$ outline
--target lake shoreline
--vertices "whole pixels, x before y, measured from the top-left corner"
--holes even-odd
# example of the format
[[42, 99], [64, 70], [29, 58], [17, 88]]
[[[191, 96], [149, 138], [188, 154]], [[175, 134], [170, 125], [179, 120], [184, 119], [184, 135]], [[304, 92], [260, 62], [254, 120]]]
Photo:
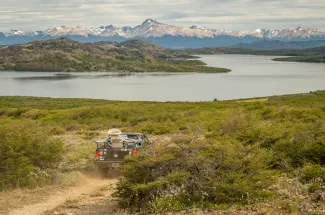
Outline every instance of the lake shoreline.
[[133, 101], [158, 101], [162, 102], [171, 101], [189, 101], [194, 102], [220, 100], [233, 100], [247, 98], [265, 97], [269, 96], [302, 93], [324, 89], [325, 75], [325, 67], [321, 64], [308, 64], [279, 62], [271, 61], [275, 56], [222, 55], [201, 55], [199, 59], [209, 66], [220, 66], [233, 69], [231, 73], [205, 73], [177, 72], [173, 73], [159, 72], [124, 73], [104, 72], [61, 73], [55, 72], [0, 72], [0, 95], [7, 96], [11, 95], [34, 96], [60, 98], [64, 97], [69, 98], [88, 98], [112, 100]]
[[261, 97], [252, 97], [236, 99], [222, 100], [200, 101], [148, 101], [142, 100], [144, 101], [138, 100], [113, 100], [105, 99], [89, 98], [83, 97], [67, 98], [61, 97], [63, 98], [56, 97], [34, 96], [6, 96], [0, 95], [0, 101], [1, 99], [14, 98], [18, 98], [43, 99], [64, 100], [68, 101], [71, 100], [97, 101], [112, 102], [122, 102], [139, 103], [143, 103], [148, 104], [152, 103], [156, 104], [163, 103], [193, 103], [191, 104], [200, 103], [222, 102], [248, 102], [253, 101], [251, 102], [260, 101], [267, 101], [270, 99], [281, 97], [285, 98], [286, 97], [294, 97], [298, 96], [301, 97], [305, 96], [309, 96], [316, 93], [325, 93], [325, 90], [316, 90], [318, 91], [313, 91], [301, 93], [289, 94], [276, 95]]

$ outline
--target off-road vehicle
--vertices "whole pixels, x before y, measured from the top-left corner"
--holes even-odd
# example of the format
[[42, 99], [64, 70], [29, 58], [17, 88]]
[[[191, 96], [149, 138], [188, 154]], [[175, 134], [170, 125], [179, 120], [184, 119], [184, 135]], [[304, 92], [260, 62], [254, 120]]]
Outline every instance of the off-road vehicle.
[[149, 142], [147, 138], [144, 134], [138, 133], [122, 133], [110, 134], [109, 132], [109, 137], [105, 140], [100, 140], [96, 141], [96, 163], [98, 168], [103, 175], [108, 175], [108, 176], [116, 174], [121, 166], [123, 161], [124, 157], [128, 155], [137, 156], [138, 154], [138, 149], [143, 147]]

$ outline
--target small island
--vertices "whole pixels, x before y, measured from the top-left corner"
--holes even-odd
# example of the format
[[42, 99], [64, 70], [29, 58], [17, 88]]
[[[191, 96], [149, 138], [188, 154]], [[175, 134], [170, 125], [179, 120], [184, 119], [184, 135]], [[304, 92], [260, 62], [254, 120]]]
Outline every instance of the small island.
[[121, 42], [108, 42], [82, 43], [66, 38], [59, 38], [50, 40], [36, 41], [22, 45], [0, 46], [0, 70], [5, 71], [18, 71], [63, 72], [90, 72], [94, 71], [107, 72], [193, 72], [216, 73], [223, 73], [230, 72], [230, 69], [205, 66], [207, 65], [190, 54], [183, 54], [177, 53], [157, 45], [151, 42], [138, 40], [132, 40]]

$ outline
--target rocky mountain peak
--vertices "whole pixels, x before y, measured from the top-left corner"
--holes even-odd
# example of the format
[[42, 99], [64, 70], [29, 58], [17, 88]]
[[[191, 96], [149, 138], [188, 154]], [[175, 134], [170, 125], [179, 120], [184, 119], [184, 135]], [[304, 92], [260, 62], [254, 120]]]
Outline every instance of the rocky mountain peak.
[[22, 31], [22, 29], [10, 29], [9, 31], [4, 33], [4, 35], [9, 36], [13, 36], [24, 35], [25, 33], [26, 32]]
[[116, 28], [112, 25], [109, 25], [104, 28], [106, 29], [112, 29]]
[[208, 29], [206, 28], [201, 26], [193, 25], [192, 26], [188, 28], [193, 29]]
[[146, 19], [142, 24], [142, 25], [155, 24], [159, 24], [159, 22], [157, 22], [157, 21], [150, 18]]
[[300, 27], [296, 28], [296, 30], [301, 31], [310, 31], [315, 30], [313, 28], [309, 28], [304, 26], [298, 26]]

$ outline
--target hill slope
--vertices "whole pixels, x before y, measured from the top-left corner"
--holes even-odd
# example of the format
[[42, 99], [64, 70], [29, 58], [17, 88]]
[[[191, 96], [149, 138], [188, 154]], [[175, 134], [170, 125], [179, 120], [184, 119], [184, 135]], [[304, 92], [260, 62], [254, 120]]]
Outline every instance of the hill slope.
[[77, 72], [88, 71], [104, 71], [127, 72], [228, 72], [231, 70], [220, 68], [206, 67], [203, 62], [196, 60], [185, 60], [193, 57], [187, 54], [178, 54], [157, 45], [151, 42], [136, 40], [127, 41], [119, 43], [114, 42], [81, 43], [65, 38], [43, 41], [36, 41], [22, 45], [4, 46], [0, 47], [0, 70], [31, 71], [53, 71], [57, 72], [66, 71], [73, 71]]
[[274, 61], [278, 61], [295, 62], [299, 62], [316, 63], [325, 63], [325, 54], [321, 54], [317, 55], [307, 56], [294, 57], [278, 58], [273, 59]]
[[268, 40], [260, 40], [262, 41], [258, 41], [251, 43], [240, 43], [230, 47], [233, 48], [238, 48], [256, 50], [279, 50], [298, 49], [314, 48], [316, 47], [325, 46], [325, 41], [320, 40], [310, 41], [290, 41]]
[[259, 55], [280, 56], [309, 56], [320, 55], [325, 54], [325, 46], [321, 46], [321, 47], [310, 48], [306, 49], [290, 49], [286, 50], [282, 49], [272, 50], [256, 50], [245, 48], [210, 48], [194, 49], [178, 50], [175, 52], [179, 53], [194, 54], [194, 55], [205, 54], [242, 54]]

